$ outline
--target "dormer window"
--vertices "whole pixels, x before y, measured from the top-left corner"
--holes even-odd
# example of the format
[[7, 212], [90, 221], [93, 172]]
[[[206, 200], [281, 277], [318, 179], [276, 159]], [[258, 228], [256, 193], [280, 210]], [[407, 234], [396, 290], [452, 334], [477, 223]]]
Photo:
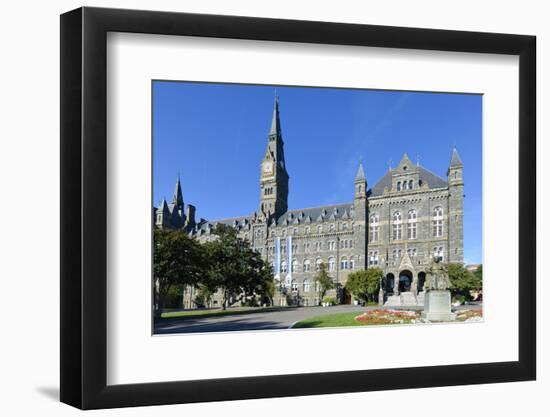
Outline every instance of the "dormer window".
[[406, 166], [407, 165], [403, 166], [403, 171], [405, 171], [409, 168]]

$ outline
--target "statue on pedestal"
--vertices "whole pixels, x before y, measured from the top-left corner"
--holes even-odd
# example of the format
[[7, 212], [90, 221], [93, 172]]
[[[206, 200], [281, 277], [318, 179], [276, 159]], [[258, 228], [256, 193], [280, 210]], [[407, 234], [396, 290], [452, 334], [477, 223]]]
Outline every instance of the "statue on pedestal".
[[441, 257], [434, 257], [431, 265], [427, 268], [426, 273], [426, 278], [425, 287], [424, 287], [426, 291], [433, 290], [448, 290], [451, 285], [450, 280], [448, 274], [448, 269], [445, 264], [441, 263]]
[[441, 261], [441, 257], [434, 257], [433, 261], [426, 271], [426, 281], [425, 286], [426, 292], [424, 310], [421, 316], [430, 321], [454, 321], [457, 315], [451, 311], [451, 295], [449, 289], [451, 285], [448, 273], [448, 268]]

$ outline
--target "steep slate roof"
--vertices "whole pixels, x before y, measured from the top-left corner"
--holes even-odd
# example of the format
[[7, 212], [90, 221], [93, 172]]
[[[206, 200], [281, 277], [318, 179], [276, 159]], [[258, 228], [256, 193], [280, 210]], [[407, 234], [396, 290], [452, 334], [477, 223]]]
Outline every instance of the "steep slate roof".
[[353, 207], [353, 203], [345, 203], [339, 204], [294, 210], [290, 210], [280, 216], [277, 221], [277, 225], [283, 225], [285, 220], [288, 219], [288, 223], [292, 224], [293, 220], [297, 218], [300, 220], [300, 223], [305, 223], [305, 221], [308, 217], [314, 221], [316, 221], [322, 217], [327, 220], [340, 219], [347, 213], [347, 216], [351, 217], [350, 211]]
[[460, 157], [456, 148], [455, 146], [453, 149], [450, 165], [452, 168], [452, 166], [456, 166], [463, 165], [463, 163]]
[[[430, 189], [447, 187], [448, 183], [444, 180], [431, 172], [420, 166], [417, 167], [419, 174], [419, 179], [423, 184], [427, 184]], [[392, 183], [392, 174], [393, 170], [390, 170], [380, 179], [370, 191], [370, 196], [374, 197], [383, 195], [385, 188], [391, 189]]]
[[355, 179], [356, 181], [361, 180], [366, 180], [364, 172], [363, 165], [364, 164], [360, 163], [358, 169]]
[[[295, 224], [306, 224], [312, 221], [329, 220], [336, 220], [340, 219], [344, 220], [352, 218], [353, 203], [344, 203], [340, 204], [330, 205], [304, 209], [290, 210], [279, 217], [276, 222], [277, 226], [283, 226]], [[210, 224], [212, 228], [217, 224], [224, 224], [230, 226], [236, 225], [241, 227], [252, 223], [253, 216], [243, 216], [216, 220], [206, 221], [196, 226], [198, 230], [207, 230]]]

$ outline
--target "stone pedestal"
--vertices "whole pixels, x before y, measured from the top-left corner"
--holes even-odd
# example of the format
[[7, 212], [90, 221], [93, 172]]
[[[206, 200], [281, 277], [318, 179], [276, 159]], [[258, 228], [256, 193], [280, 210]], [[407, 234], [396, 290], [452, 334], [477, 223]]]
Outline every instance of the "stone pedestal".
[[450, 291], [446, 290], [430, 290], [425, 294], [424, 309], [421, 315], [422, 318], [432, 321], [454, 321], [456, 318], [456, 314], [451, 312], [451, 298]]

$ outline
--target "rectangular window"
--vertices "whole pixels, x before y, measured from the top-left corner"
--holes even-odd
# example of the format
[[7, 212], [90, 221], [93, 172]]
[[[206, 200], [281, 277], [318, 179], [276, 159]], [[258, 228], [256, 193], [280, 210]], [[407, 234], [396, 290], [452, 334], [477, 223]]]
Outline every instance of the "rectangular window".
[[393, 240], [401, 240], [402, 238], [402, 224], [395, 224], [394, 222], [393, 227]]
[[439, 220], [434, 220], [432, 221], [433, 237], [442, 237], [443, 233], [443, 221], [438, 219]]
[[417, 227], [416, 222], [409, 222], [407, 226], [407, 238], [410, 239], [416, 239], [417, 237]]

